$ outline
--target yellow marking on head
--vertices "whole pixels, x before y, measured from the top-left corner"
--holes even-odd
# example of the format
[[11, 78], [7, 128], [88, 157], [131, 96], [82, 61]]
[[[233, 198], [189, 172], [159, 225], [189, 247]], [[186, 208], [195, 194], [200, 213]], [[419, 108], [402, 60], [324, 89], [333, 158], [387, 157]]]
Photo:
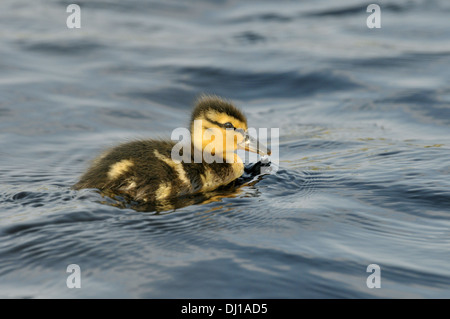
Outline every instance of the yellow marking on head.
[[115, 179], [117, 178], [124, 173], [132, 166], [135, 164], [131, 161], [126, 159], [115, 163], [110, 166], [110, 170], [108, 171], [107, 175], [109, 179]]
[[212, 110], [194, 120], [191, 128], [193, 143], [196, 149], [210, 153], [214, 156], [218, 156], [224, 159], [220, 162], [229, 162], [234, 157], [228, 153], [233, 153], [237, 150], [239, 142], [240, 144], [244, 138], [243, 134], [232, 129], [227, 129], [216, 124], [215, 122], [223, 124], [229, 122], [237, 129], [245, 131], [247, 130], [247, 124], [235, 118], [223, 113]]
[[162, 200], [169, 197], [171, 194], [172, 187], [170, 183], [168, 182], [164, 183], [162, 183], [156, 191], [155, 194], [156, 197], [154, 198], [157, 200]]
[[160, 160], [161, 160], [174, 169], [177, 173], [180, 180], [184, 183], [188, 185], [190, 185], [190, 180], [187, 178], [186, 173], [181, 162], [176, 162], [169, 158], [161, 154], [156, 150], [154, 150], [154, 155]]

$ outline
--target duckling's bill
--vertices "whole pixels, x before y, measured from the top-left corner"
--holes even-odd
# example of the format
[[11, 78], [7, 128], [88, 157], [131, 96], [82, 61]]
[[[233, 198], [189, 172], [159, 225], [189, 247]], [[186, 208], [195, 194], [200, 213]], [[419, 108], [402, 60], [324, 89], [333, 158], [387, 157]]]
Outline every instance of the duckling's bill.
[[238, 144], [238, 148], [243, 149], [247, 151], [256, 153], [262, 156], [271, 155], [271, 150], [257, 139], [249, 135], [248, 132], [244, 132], [244, 138], [242, 142]]

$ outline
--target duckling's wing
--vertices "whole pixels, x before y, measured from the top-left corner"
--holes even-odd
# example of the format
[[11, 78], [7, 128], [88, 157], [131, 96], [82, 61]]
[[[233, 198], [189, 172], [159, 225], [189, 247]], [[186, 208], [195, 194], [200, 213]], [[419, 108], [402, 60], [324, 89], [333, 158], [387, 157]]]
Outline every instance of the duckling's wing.
[[103, 191], [129, 195], [133, 198], [139, 200], [156, 200], [186, 193], [191, 189], [191, 185], [190, 180], [183, 168], [183, 164], [174, 162], [171, 158], [172, 147], [176, 144], [172, 141], [156, 140], [141, 140], [122, 144], [107, 151], [94, 160], [91, 166], [74, 187], [75, 189], [88, 188], [97, 188]]

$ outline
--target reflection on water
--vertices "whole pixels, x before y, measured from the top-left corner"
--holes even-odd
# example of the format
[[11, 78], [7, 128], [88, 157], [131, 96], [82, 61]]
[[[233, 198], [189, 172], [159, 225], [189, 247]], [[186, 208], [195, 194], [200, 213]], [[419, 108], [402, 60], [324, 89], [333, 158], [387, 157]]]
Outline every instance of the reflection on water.
[[[448, 257], [450, 240], [450, 112], [450, 61], [449, 4], [445, 1], [398, 1], [394, 4], [381, 3], [382, 29], [366, 28], [367, 8], [356, 0], [340, 4], [330, 1], [192, 1], [78, 1], [82, 11], [82, 29], [66, 29], [67, 1], [1, 1], [0, 6], [0, 208], [0, 297], [114, 298], [121, 297], [152, 298], [351, 298], [384, 297], [407, 298], [450, 297]], [[88, 189], [77, 191], [70, 189], [99, 151], [132, 139], [168, 137], [174, 127], [187, 127], [193, 101], [201, 93], [217, 94], [235, 101], [245, 112], [252, 128], [280, 128], [279, 166], [275, 174], [262, 174], [258, 163], [247, 164], [245, 174], [233, 184], [210, 193], [144, 205]], [[66, 289], [66, 266], [75, 263], [82, 268], [82, 289]], [[368, 289], [366, 284], [368, 264], [380, 265], [382, 289]]]

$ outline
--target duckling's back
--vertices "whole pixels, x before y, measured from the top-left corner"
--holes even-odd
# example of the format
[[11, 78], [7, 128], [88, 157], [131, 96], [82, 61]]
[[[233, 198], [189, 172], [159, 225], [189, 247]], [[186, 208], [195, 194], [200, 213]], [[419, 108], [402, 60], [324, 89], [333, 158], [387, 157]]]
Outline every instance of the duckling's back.
[[171, 141], [141, 140], [123, 144], [107, 151], [96, 159], [88, 170], [74, 187], [75, 189], [90, 188], [96, 188], [109, 194], [127, 195], [135, 200], [148, 202], [161, 200], [214, 189], [222, 185], [227, 184], [238, 177], [231, 164], [223, 163], [194, 163], [176, 162], [171, 159], [172, 148], [176, 144]]

